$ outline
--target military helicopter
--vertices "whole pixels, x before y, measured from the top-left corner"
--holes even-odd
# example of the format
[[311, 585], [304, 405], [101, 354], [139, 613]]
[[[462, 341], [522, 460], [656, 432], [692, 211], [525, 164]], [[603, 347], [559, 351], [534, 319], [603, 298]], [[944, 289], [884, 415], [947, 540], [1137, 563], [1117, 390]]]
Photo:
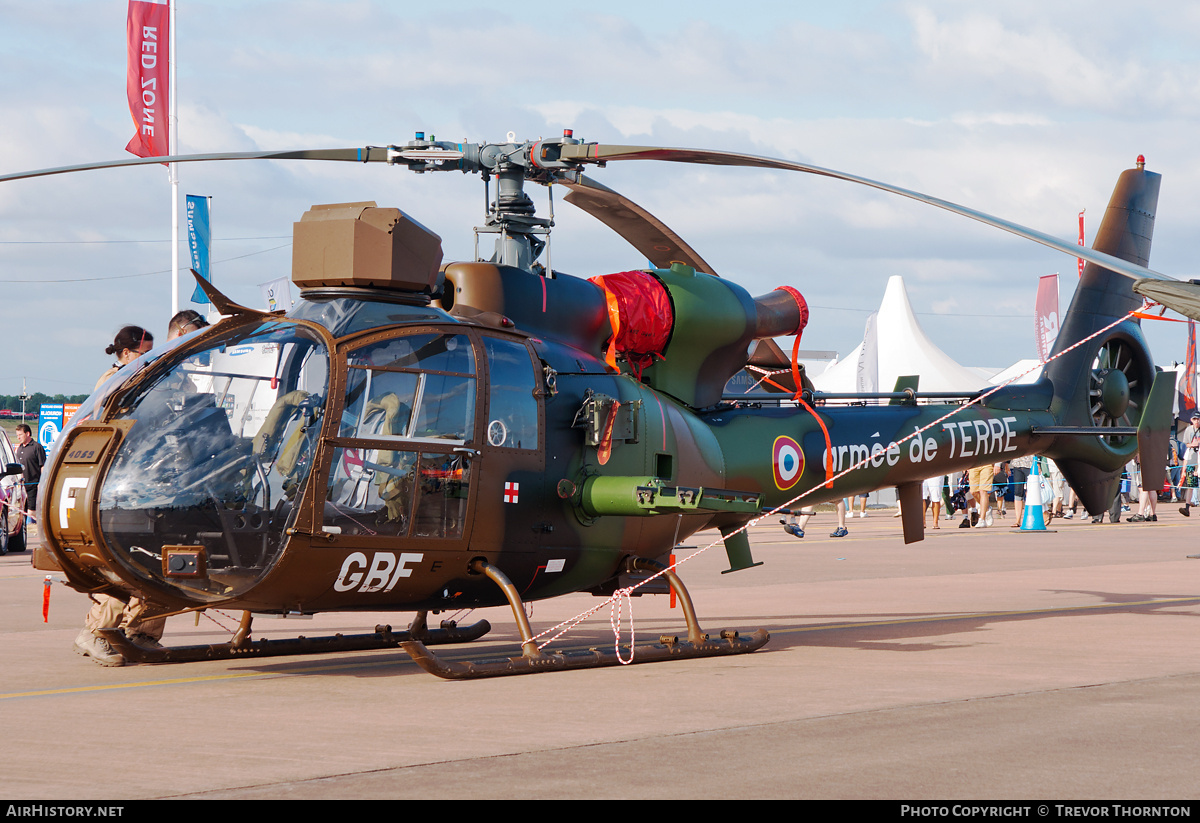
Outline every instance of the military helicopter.
[[[315, 206], [295, 224], [292, 275], [302, 298], [286, 315], [239, 306], [201, 280], [223, 320], [147, 354], [115, 374], [83, 404], [49, 458], [41, 488], [42, 540], [34, 565], [62, 572], [73, 589], [126, 599], [135, 593], [163, 615], [220, 607], [244, 610], [243, 626], [227, 645], [144, 649], [113, 628], [105, 633], [127, 660], [148, 663], [401, 645], [425, 670], [451, 679], [610, 665], [623, 661], [622, 649], [552, 652], [537, 648], [523, 603], [580, 591], [609, 594], [634, 578], [664, 577], [683, 600], [688, 633], [630, 649], [638, 662], [751, 652], [768, 641], [768, 632], [704, 634], [680, 579], [659, 559], [702, 528], [721, 531], [732, 572], [756, 566], [744, 529], [768, 512], [786, 510], [806, 490], [805, 505], [892, 485], [900, 493], [906, 542], [922, 539], [920, 482], [927, 477], [1035, 452], [1053, 457], [1090, 512], [1103, 511], [1114, 495], [1121, 467], [1140, 447], [1148, 488], [1162, 483], [1173, 385], [1157, 376], [1136, 316], [1132, 279], [1169, 280], [1147, 268], [1160, 176], [1139, 165], [1121, 174], [1092, 250], [914, 191], [816, 166], [731, 152], [587, 144], [568, 131], [560, 138], [475, 144], [439, 142], [420, 133], [404, 146], [131, 159], [0, 176], [9, 179], [146, 163], [263, 159], [381, 162], [423, 172], [478, 173], [489, 188], [487, 222], [475, 231], [496, 236], [492, 257], [443, 265], [439, 237], [404, 212], [367, 202]], [[774, 406], [723, 398], [725, 383], [747, 365], [753, 343], [800, 332], [809, 314], [802, 295], [788, 285], [757, 298], [717, 273], [677, 235], [638, 205], [583, 174], [584, 168], [632, 159], [782, 169], [839, 178], [947, 209], [1089, 261], [1040, 381], [967, 395], [921, 394], [914, 376], [889, 393], [843, 397], [814, 392], [793, 355], [773, 378], [787, 403]], [[538, 216], [524, 186], [531, 182], [568, 188], [566, 199], [614, 228], [653, 264], [649, 269], [581, 279], [538, 262], [552, 221]], [[416, 612], [406, 631], [270, 642], [251, 640], [251, 614], [356, 610]], [[428, 646], [472, 640], [489, 630], [488, 624], [427, 626], [429, 611], [510, 605], [523, 640], [520, 655], [459, 663], [438, 658]]]

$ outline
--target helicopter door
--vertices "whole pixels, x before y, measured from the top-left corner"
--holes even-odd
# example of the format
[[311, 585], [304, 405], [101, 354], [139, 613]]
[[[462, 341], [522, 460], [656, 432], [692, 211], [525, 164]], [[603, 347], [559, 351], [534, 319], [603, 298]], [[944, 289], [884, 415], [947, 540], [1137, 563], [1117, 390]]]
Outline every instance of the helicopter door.
[[487, 402], [483, 417], [484, 435], [480, 445], [487, 467], [487, 476], [481, 488], [477, 516], [481, 521], [497, 525], [486, 534], [477, 535], [474, 544], [479, 549], [541, 544], [552, 529], [547, 517], [544, 494], [546, 458], [542, 445], [544, 441], [544, 418], [540, 374], [536, 359], [523, 340], [484, 335], [482, 339], [487, 368]]
[[472, 344], [468, 335], [426, 331], [399, 336], [375, 337], [347, 354], [346, 392], [331, 464], [323, 521], [324, 530], [338, 544], [370, 545], [373, 538], [439, 539], [443, 548], [464, 547], [469, 539], [476, 459], [476, 367]]

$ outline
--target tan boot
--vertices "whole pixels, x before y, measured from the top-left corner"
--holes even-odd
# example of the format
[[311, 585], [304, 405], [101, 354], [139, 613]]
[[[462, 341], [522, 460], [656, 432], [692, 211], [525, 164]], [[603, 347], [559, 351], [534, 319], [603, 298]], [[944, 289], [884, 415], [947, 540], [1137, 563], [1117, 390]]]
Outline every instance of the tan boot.
[[85, 628], [81, 630], [74, 642], [74, 650], [79, 654], [90, 657], [102, 666], [115, 667], [123, 666], [125, 662], [123, 656], [113, 650], [106, 640], [95, 636], [92, 632]]

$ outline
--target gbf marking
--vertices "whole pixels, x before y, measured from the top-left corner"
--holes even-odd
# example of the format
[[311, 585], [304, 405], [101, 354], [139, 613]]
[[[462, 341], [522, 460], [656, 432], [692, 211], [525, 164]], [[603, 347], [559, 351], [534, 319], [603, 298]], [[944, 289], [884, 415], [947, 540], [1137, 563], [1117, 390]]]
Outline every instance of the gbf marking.
[[353, 552], [344, 560], [337, 580], [334, 585], [334, 590], [340, 592], [355, 590], [366, 593], [379, 591], [390, 592], [401, 577], [411, 577], [412, 569], [406, 568], [406, 564], [421, 562], [423, 553], [403, 553], [398, 556], [390, 552], [375, 552], [368, 570], [368, 558], [363, 552]]

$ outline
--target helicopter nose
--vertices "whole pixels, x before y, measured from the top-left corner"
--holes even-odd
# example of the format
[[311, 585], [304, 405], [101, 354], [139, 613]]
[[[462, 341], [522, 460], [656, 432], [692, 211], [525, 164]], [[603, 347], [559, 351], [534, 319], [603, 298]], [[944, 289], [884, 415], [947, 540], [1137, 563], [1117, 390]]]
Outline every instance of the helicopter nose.
[[199, 505], [193, 493], [175, 488], [165, 475], [178, 480], [176, 469], [183, 456], [177, 439], [165, 439], [156, 459], [148, 460], [140, 440], [115, 426], [91, 423], [68, 432], [61, 457], [50, 478], [42, 530], [65, 569], [92, 581], [117, 585], [129, 591], [158, 592], [159, 598], [180, 606], [205, 605], [245, 594], [274, 564], [287, 540], [284, 531], [254, 499], [213, 498]]
[[96, 507], [95, 493], [104, 470], [106, 459], [111, 457], [113, 441], [119, 437], [120, 431], [112, 427], [89, 424], [77, 426], [65, 433], [59, 459], [50, 471], [46, 486], [49, 492], [43, 505], [41, 522], [44, 539], [57, 549], [60, 561], [65, 561], [65, 568], [104, 582], [119, 584], [125, 582], [111, 570], [111, 557], [104, 551], [95, 519]]
[[120, 387], [118, 397], [99, 416], [68, 430], [52, 471], [48, 536], [62, 558], [90, 580], [103, 580], [184, 608], [241, 598], [269, 573], [283, 553], [314, 458], [327, 385], [327, 347], [315, 333], [292, 324], [251, 319], [190, 342]]

